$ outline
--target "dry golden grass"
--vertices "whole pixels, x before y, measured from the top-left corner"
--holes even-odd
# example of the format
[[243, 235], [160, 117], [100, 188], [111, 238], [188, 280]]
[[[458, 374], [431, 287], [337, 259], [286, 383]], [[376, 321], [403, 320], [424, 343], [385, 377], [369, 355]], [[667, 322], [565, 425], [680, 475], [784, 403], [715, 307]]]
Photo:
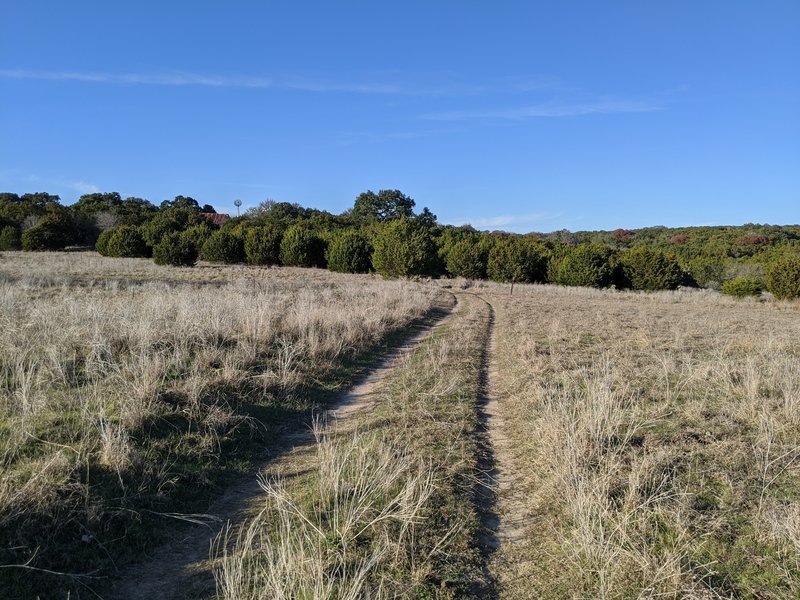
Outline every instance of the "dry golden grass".
[[[385, 281], [367, 276], [345, 276], [309, 269], [253, 269], [245, 267], [202, 267], [194, 269], [159, 268], [147, 260], [102, 258], [94, 254], [38, 254], [4, 253], [0, 258], [0, 524], [2, 563], [23, 564], [36, 555], [31, 565], [80, 572], [93, 571], [95, 554], [110, 555], [106, 544], [136, 547], [146, 541], [134, 531], [144, 511], [181, 510], [169, 500], [201, 496], [224, 465], [225, 448], [234, 453], [240, 438], [274, 436], [298, 414], [309, 409], [316, 400], [314, 393], [342, 384], [342, 366], [427, 311], [438, 290], [421, 284]], [[90, 541], [70, 550], [85, 534]]]
[[487, 286], [480, 290], [496, 306], [496, 394], [502, 407], [504, 432], [513, 442], [515, 453], [497, 457], [500, 463], [512, 463], [516, 477], [514, 497], [499, 495], [500, 518], [523, 517], [525, 538], [501, 547], [492, 564], [499, 578], [501, 598], [795, 598], [800, 596], [798, 512], [800, 505], [800, 306], [795, 304], [740, 302], [707, 293], [685, 292], [642, 294], [519, 285], [512, 296], [501, 286]]

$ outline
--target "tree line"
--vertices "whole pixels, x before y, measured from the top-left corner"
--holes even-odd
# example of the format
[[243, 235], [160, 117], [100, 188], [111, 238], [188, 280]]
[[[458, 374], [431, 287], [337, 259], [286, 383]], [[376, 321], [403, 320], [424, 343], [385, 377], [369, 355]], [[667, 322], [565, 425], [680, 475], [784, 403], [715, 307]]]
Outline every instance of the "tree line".
[[142, 198], [123, 198], [117, 192], [85, 194], [70, 206], [61, 205], [59, 197], [48, 193], [0, 194], [0, 250], [60, 250], [68, 247], [93, 248], [105, 256], [150, 257], [158, 264], [192, 266], [198, 261], [327, 268], [334, 271], [354, 273], [377, 272], [386, 277], [451, 276], [515, 283], [552, 283], [569, 286], [614, 287], [642, 290], [674, 289], [681, 285], [712, 288], [734, 296], [756, 295], [766, 288], [779, 298], [800, 297], [800, 226], [745, 225], [741, 226], [672, 228], [658, 227], [630, 230], [513, 234], [440, 224], [428, 208], [415, 212], [416, 202], [397, 189], [360, 193], [352, 208], [339, 215], [286, 202], [265, 201], [236, 218], [218, 215], [212, 206], [183, 195], [156, 205]]

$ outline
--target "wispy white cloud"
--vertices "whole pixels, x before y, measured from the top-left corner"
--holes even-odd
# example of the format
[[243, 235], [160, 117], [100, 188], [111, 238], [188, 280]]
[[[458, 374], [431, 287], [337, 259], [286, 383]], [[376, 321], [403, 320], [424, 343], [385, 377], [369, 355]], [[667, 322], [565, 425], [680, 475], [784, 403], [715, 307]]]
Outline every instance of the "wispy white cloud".
[[375, 143], [387, 141], [395, 141], [414, 140], [441, 135], [446, 135], [456, 133], [462, 130], [455, 128], [437, 128], [433, 129], [414, 129], [398, 131], [380, 132], [376, 131], [372, 132], [368, 131], [350, 132], [344, 135], [340, 142], [341, 145], [349, 145], [365, 143]]
[[519, 120], [535, 118], [549, 118], [579, 116], [597, 114], [630, 113], [650, 112], [660, 110], [660, 106], [647, 102], [628, 100], [603, 100], [594, 102], [580, 103], [563, 103], [551, 102], [519, 107], [492, 109], [460, 110], [430, 113], [424, 114], [419, 117], [426, 120], [449, 121], [480, 120]]
[[520, 215], [502, 215], [474, 218], [461, 218], [445, 220], [449, 224], [458, 226], [468, 224], [478, 229], [497, 229], [508, 228], [512, 230], [517, 229], [523, 226], [529, 226], [537, 224], [544, 223], [558, 219], [562, 217], [564, 213], [558, 212], [540, 212]]
[[59, 184], [67, 188], [75, 191], [81, 194], [85, 194], [96, 193], [100, 192], [100, 188], [94, 184], [88, 183], [84, 181], [79, 180], [77, 181], [59, 182]]
[[124, 85], [198, 86], [223, 87], [270, 87], [273, 83], [271, 79], [256, 77], [230, 77], [212, 76], [193, 73], [175, 72], [156, 74], [129, 73], [119, 74], [96, 72], [72, 71], [45, 71], [18, 69], [0, 69], [0, 77], [14, 79], [24, 79], [54, 81], [69, 81], [89, 83], [100, 83]]
[[436, 95], [446, 93], [446, 88], [433, 88], [417, 87], [391, 83], [315, 81], [311, 80], [273, 78], [258, 76], [230, 76], [212, 75], [178, 71], [158, 73], [113, 73], [78, 71], [51, 71], [16, 69], [0, 69], [0, 77], [8, 79], [39, 80], [122, 85], [181, 86], [225, 87], [232, 88], [268, 88], [309, 92], [333, 92], [359, 94], [390, 95]]
[[393, 84], [371, 83], [344, 83], [302, 80], [289, 80], [276, 82], [275, 87], [292, 90], [312, 92], [336, 92], [362, 94], [409, 95], [438, 95], [448, 93], [446, 88], [435, 88], [415, 87]]

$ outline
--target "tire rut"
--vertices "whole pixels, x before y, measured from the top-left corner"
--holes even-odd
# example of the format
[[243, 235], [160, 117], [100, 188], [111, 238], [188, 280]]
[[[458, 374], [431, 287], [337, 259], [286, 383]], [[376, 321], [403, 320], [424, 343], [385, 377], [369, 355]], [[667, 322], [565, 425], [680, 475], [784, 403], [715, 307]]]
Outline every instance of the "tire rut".
[[478, 406], [479, 427], [477, 432], [480, 452], [478, 464], [480, 486], [478, 495], [479, 509], [482, 521], [482, 532], [478, 541], [487, 565], [486, 570], [487, 579], [492, 582], [495, 592], [492, 597], [498, 598], [499, 581], [492, 563], [502, 549], [504, 553], [508, 548], [525, 539], [526, 506], [525, 499], [516, 489], [515, 483], [520, 481], [516, 466], [514, 445], [505, 432], [507, 427], [503, 404], [498, 389], [500, 367], [498, 363], [497, 340], [495, 329], [496, 313], [491, 302], [479, 294], [471, 294], [485, 303], [489, 310], [486, 340], [483, 355]]

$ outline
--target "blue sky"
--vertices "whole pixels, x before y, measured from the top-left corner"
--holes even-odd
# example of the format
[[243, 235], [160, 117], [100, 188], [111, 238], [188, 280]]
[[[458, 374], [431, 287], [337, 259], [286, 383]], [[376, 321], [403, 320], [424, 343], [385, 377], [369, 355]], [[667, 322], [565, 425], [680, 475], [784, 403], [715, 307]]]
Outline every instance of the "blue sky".
[[235, 197], [248, 207], [268, 198], [341, 212], [365, 189], [399, 188], [445, 222], [516, 231], [746, 223], [798, 223], [800, 217], [800, 1], [459, 2], [213, 2], [209, 0], [157, 2], [0, 1], [0, 191], [50, 191], [69, 203], [89, 191], [117, 191], [156, 202], [182, 194], [232, 213]]

